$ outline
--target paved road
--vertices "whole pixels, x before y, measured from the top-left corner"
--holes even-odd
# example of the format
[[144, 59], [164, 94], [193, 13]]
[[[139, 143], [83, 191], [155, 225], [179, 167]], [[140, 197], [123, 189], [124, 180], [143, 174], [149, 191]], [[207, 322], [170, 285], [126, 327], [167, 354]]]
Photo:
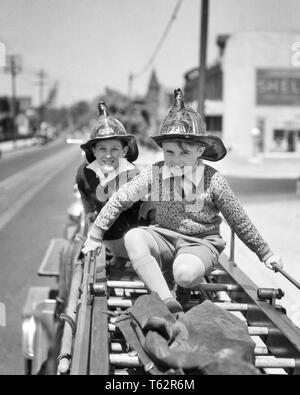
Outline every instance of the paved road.
[[0, 182], [0, 265], [1, 269], [0, 284], [0, 301], [6, 304], [6, 328], [0, 327], [0, 374], [22, 374], [23, 370], [21, 343], [21, 313], [28, 289], [31, 285], [49, 285], [49, 280], [38, 278], [36, 274], [49, 242], [51, 238], [61, 236], [66, 218], [66, 210], [72, 198], [72, 184], [80, 158], [77, 147], [64, 146], [58, 153], [49, 148], [39, 152], [37, 157], [34, 151], [31, 155], [27, 152], [20, 156], [16, 157], [12, 163], [17, 167], [26, 160], [27, 166], [15, 174], [11, 175]]
[[43, 146], [36, 146], [11, 152], [4, 153], [2, 159], [0, 159], [0, 181], [14, 174], [30, 165], [31, 165], [54, 153], [59, 152], [66, 149], [66, 145], [63, 139], [59, 139], [55, 141]]

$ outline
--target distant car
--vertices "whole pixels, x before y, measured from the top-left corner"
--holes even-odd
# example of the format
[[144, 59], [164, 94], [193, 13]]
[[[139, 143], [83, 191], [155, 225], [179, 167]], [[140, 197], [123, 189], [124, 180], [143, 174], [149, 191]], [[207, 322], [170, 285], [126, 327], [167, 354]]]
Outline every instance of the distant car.
[[47, 136], [43, 135], [35, 135], [33, 142], [34, 145], [46, 145], [44, 144], [48, 143], [49, 139], [48, 140]]
[[79, 130], [77, 130], [73, 132], [68, 134], [66, 137], [66, 140], [65, 140], [67, 144], [80, 144], [84, 143], [84, 140], [82, 136], [82, 132]]
[[69, 144], [83, 144], [84, 140], [81, 138], [67, 137], [66, 139], [66, 143]]

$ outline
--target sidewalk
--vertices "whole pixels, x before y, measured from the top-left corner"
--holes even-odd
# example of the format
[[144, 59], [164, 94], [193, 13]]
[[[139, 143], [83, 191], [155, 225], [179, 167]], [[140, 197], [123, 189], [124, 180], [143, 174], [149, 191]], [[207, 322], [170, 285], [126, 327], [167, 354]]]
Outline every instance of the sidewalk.
[[0, 150], [2, 153], [2, 154], [16, 150], [23, 148], [31, 147], [34, 143], [34, 138], [29, 138], [31, 139], [19, 139], [15, 141], [10, 141], [0, 142]]
[[[283, 261], [285, 270], [300, 282], [300, 266], [299, 262], [300, 252], [299, 233], [300, 235], [300, 197], [296, 197], [278, 201], [267, 201], [249, 202], [243, 205], [247, 213], [255, 225], [274, 253], [280, 255]], [[263, 263], [259, 261], [256, 255], [251, 251], [236, 237], [235, 250], [235, 261], [242, 270], [255, 282], [258, 287], [282, 288], [286, 296], [278, 302], [286, 308], [289, 317], [300, 327], [300, 291], [279, 274], [267, 269]], [[229, 255], [230, 239], [230, 232], [228, 226], [223, 223], [221, 229], [222, 237], [228, 242], [225, 252]]]
[[300, 157], [279, 156], [277, 157], [262, 157], [246, 158], [228, 153], [225, 158], [218, 162], [212, 163], [210, 162], [212, 166], [225, 175], [231, 176], [251, 178], [280, 178], [297, 179], [300, 175]]
[[[228, 176], [251, 178], [276, 178], [297, 179], [300, 175], [300, 157], [290, 157], [287, 155], [283, 155], [276, 157], [266, 157], [246, 158], [228, 153], [225, 158], [217, 162], [212, 162], [206, 161], [206, 163], [222, 173], [223, 175]], [[148, 165], [163, 159], [162, 151], [150, 151], [143, 147], [140, 147], [140, 154], [136, 164], [144, 165]]]
[[65, 145], [65, 141], [64, 136], [58, 136], [57, 138], [44, 144], [37, 144], [35, 138], [23, 140], [17, 140], [14, 145], [12, 141], [4, 142], [0, 143], [0, 152], [2, 151], [2, 155], [0, 154], [0, 159], [10, 159], [16, 156], [21, 155], [26, 152], [26, 153], [30, 153], [40, 149], [49, 147], [55, 145]]

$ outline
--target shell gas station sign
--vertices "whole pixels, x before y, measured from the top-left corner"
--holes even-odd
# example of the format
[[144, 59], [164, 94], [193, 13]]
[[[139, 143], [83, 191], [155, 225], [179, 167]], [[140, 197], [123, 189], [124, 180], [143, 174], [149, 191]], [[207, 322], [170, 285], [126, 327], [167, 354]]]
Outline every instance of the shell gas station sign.
[[261, 105], [300, 106], [300, 70], [290, 69], [256, 69], [256, 104]]

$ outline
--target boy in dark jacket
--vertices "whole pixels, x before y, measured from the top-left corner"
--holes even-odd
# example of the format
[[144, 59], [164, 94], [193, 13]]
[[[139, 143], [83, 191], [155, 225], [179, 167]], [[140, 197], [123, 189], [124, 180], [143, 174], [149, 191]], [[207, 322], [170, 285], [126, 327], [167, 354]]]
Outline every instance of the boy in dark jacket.
[[[100, 115], [99, 119], [92, 131], [90, 139], [86, 143], [81, 146], [86, 155], [87, 163], [82, 164], [79, 168], [77, 173], [76, 180], [84, 208], [87, 223], [89, 227], [109, 199], [117, 189], [135, 177], [139, 172], [133, 162], [138, 158], [138, 148], [134, 136], [127, 133], [122, 123], [110, 115], [104, 102], [100, 102], [98, 107]], [[130, 208], [122, 213], [105, 233], [104, 238], [104, 245], [114, 254], [114, 263], [119, 263], [127, 261], [127, 255], [124, 245], [123, 236], [130, 229], [143, 224], [147, 223], [146, 218], [140, 218], [139, 214], [142, 202], [138, 201]], [[147, 209], [142, 211], [147, 213]]]

